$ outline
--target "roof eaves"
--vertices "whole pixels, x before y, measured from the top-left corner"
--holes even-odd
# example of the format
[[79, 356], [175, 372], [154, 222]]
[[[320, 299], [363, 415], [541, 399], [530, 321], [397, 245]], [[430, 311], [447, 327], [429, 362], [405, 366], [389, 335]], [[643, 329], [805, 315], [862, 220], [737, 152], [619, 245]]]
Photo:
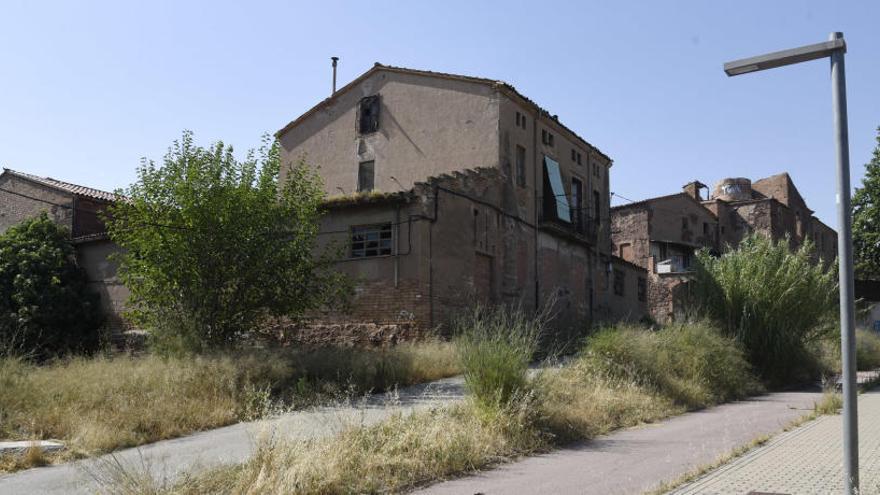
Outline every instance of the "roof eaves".
[[386, 65], [377, 62], [371, 68], [338, 90], [333, 94], [308, 110], [275, 133], [276, 138], [297, 125], [306, 118], [332, 102], [340, 95], [346, 92], [375, 72], [382, 70], [404, 74], [412, 74], [474, 83], [492, 86], [511, 93], [536, 109], [541, 115], [560, 127], [584, 144], [590, 149], [595, 151], [608, 161], [610, 166], [613, 161], [610, 157], [561, 122], [548, 111], [521, 93], [512, 85], [501, 80], [417, 69]]

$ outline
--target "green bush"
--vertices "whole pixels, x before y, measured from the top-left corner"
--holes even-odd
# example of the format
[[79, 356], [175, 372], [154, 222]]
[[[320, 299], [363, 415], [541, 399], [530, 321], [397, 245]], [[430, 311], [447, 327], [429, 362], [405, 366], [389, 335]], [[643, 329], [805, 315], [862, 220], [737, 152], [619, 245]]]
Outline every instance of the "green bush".
[[880, 335], [875, 331], [864, 329], [859, 329], [856, 333], [856, 362], [858, 370], [874, 370], [880, 368]]
[[536, 353], [545, 322], [543, 316], [529, 317], [520, 310], [501, 307], [489, 308], [479, 306], [455, 321], [456, 346], [468, 391], [480, 405], [492, 407], [506, 405], [515, 395], [524, 391], [526, 387], [528, 366]]
[[719, 323], [726, 334], [736, 338], [742, 345], [755, 369], [771, 383], [778, 384], [809, 378], [816, 372], [815, 359], [809, 352], [810, 345], [829, 336], [836, 312], [838, 296], [835, 272], [826, 268], [825, 264], [816, 262], [811, 242], [806, 242], [798, 249], [792, 252], [787, 241], [775, 242], [761, 235], [752, 235], [743, 240], [737, 249], [728, 252], [719, 257], [714, 257], [704, 250], [698, 254], [693, 295], [697, 307]]
[[760, 385], [752, 373], [751, 368], [742, 351], [735, 341], [724, 336], [708, 322], [677, 324], [654, 331], [636, 326], [613, 327], [599, 332], [588, 340], [585, 356], [591, 363], [593, 371], [627, 379], [650, 388], [688, 407], [701, 407], [746, 396], [760, 390]]
[[98, 348], [100, 341], [99, 329], [103, 321], [98, 295], [87, 288], [87, 276], [75, 262], [75, 253], [67, 232], [43, 214], [12, 227], [0, 236], [0, 354], [25, 356], [42, 359], [70, 353], [92, 352]]

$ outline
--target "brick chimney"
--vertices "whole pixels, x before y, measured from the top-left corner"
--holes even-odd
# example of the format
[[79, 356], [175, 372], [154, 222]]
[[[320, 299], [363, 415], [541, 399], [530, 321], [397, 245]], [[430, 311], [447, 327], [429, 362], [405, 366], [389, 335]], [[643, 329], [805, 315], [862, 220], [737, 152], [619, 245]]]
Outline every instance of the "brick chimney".
[[708, 192], [708, 186], [696, 180], [695, 180], [683, 186], [683, 191], [693, 198], [698, 201], [702, 201], [705, 199], [701, 197], [700, 190], [705, 188]]

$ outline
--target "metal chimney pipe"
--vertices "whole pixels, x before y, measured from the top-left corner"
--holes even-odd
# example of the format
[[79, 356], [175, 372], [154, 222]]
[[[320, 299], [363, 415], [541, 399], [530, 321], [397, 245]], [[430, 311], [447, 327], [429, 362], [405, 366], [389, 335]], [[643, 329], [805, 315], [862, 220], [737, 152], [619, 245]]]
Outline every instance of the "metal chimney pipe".
[[336, 91], [337, 69], [337, 64], [339, 57], [335, 56], [331, 57], [332, 63], [332, 88], [331, 97]]

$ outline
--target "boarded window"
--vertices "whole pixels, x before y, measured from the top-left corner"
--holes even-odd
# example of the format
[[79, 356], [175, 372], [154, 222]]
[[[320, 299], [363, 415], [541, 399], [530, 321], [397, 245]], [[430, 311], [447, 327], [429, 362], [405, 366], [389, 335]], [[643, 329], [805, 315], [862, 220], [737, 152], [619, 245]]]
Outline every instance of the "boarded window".
[[372, 95], [361, 99], [359, 107], [359, 130], [360, 134], [366, 134], [376, 132], [379, 128], [380, 99], [379, 95]]
[[549, 219], [559, 220], [564, 222], [571, 223], [571, 210], [564, 187], [559, 165], [555, 160], [545, 156], [544, 159], [544, 189], [543, 187], [545, 216]]
[[618, 269], [614, 269], [613, 272], [614, 278], [613, 282], [613, 286], [614, 294], [619, 296], [623, 296], [625, 292], [625, 274], [623, 270]]
[[351, 228], [351, 257], [357, 258], [388, 255], [392, 254], [392, 241], [393, 237], [392, 232], [391, 223], [379, 224], [359, 226], [355, 226]]
[[375, 161], [365, 161], [359, 163], [358, 172], [358, 192], [368, 192], [374, 190], [374, 180], [375, 174], [374, 170], [375, 166]]
[[516, 162], [516, 182], [518, 186], [522, 187], [526, 187], [526, 168], [525, 164], [526, 158], [526, 151], [524, 147], [517, 145], [516, 148], [516, 154], [515, 158]]
[[633, 248], [631, 243], [621, 243], [619, 247], [619, 257], [627, 261], [632, 262], [634, 258]]

